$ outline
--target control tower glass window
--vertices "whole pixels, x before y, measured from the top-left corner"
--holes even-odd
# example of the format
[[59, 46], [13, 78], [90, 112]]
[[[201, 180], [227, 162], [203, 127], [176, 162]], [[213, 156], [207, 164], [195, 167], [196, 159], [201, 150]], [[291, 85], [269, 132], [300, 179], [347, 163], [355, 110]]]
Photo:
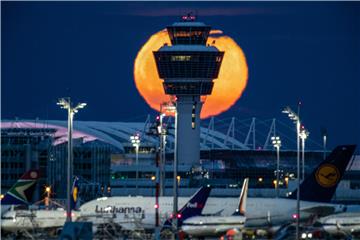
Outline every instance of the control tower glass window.
[[219, 71], [224, 52], [174, 52], [158, 52], [154, 52], [155, 57], [158, 71], [160, 78], [166, 79], [177, 78], [182, 78], [189, 79], [193, 78], [208, 79], [217, 79]]
[[210, 28], [211, 27], [205, 26], [201, 27], [189, 26], [180, 27], [178, 26], [169, 26], [171, 27], [167, 27], [167, 28], [172, 45], [177, 45], [181, 44], [186, 45], [192, 44], [199, 45], [205, 45], [209, 34]]

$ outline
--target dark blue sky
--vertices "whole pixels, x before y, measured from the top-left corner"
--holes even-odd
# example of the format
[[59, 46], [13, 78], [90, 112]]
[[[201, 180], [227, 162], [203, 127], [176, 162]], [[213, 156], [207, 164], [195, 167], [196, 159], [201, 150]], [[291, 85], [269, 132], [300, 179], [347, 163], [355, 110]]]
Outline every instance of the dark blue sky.
[[178, 19], [180, 15], [190, 11], [196, 11], [200, 20], [234, 38], [246, 54], [249, 68], [249, 78], [248, 85], [242, 98], [227, 112], [219, 117], [235, 116], [242, 119], [255, 116], [264, 119], [275, 117], [284, 121], [289, 121], [281, 113], [281, 109], [287, 105], [295, 106], [299, 99], [303, 102], [302, 117], [313, 138], [320, 142], [320, 127], [327, 127], [330, 145], [350, 143], [360, 143], [360, 3], [322, 2], [271, 3], [255, 2], [181, 2], [175, 3], [155, 2], [1, 2], [2, 10], [2, 71], [1, 108], [2, 118], [32, 118], [65, 119], [66, 115], [55, 104], [58, 97], [71, 96], [77, 101], [86, 101], [89, 106], [76, 117], [82, 120], [118, 121], [135, 120], [144, 120], [146, 114], [154, 113], [147, 105], [137, 91], [133, 79], [133, 62], [138, 51], [150, 36]]

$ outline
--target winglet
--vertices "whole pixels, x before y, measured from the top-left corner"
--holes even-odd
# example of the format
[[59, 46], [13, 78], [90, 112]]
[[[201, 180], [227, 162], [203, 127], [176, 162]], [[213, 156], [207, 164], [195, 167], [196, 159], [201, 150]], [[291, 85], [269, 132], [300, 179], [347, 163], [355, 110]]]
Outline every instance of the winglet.
[[231, 215], [236, 216], [245, 216], [246, 210], [246, 206], [248, 191], [248, 186], [249, 178], [245, 178], [243, 184], [239, 199], [239, 203], [237, 208], [233, 214]]

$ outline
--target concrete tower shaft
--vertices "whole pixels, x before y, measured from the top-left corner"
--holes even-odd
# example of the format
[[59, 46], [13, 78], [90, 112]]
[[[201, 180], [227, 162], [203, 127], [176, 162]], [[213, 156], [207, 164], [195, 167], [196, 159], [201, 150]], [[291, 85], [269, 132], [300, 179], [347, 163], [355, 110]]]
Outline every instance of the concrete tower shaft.
[[210, 31], [211, 27], [199, 22], [195, 22], [192, 16], [182, 17], [183, 22], [177, 22], [167, 28], [172, 46], [164, 45], [159, 50], [154, 52], [154, 55], [159, 76], [163, 81], [164, 90], [166, 94], [176, 96], [177, 120], [177, 134], [176, 138], [177, 144], [177, 156], [179, 164], [193, 165], [199, 163], [200, 153], [200, 115], [202, 104], [199, 98], [203, 95], [210, 95], [214, 85], [213, 80], [218, 77], [219, 72], [224, 53], [220, 51], [215, 47], [206, 44]]

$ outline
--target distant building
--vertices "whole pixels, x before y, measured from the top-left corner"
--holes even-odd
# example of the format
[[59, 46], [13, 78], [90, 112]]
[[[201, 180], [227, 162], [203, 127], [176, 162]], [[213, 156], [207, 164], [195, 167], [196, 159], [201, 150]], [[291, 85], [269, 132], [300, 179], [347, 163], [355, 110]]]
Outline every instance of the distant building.
[[[73, 148], [74, 152], [73, 157], [73, 175], [80, 177], [81, 188], [80, 188], [82, 200], [89, 200], [107, 193], [107, 189], [110, 185], [111, 151], [110, 146], [98, 141], [83, 143], [82, 139], [76, 139], [73, 143]], [[66, 192], [67, 159], [67, 143], [64, 143], [52, 146], [47, 171], [48, 175], [47, 180], [56, 193], [55, 198], [65, 198]]]
[[[155, 161], [159, 144], [158, 136], [148, 134], [152, 124], [148, 121], [142, 122], [111, 122], [77, 121], [74, 124], [74, 174], [82, 176], [83, 184], [80, 188], [81, 197], [86, 200], [102, 195], [109, 195], [108, 190], [114, 195], [133, 195], [137, 193], [145, 195], [152, 195], [155, 191], [155, 184], [153, 180], [156, 175]], [[250, 196], [269, 196], [273, 194], [276, 164], [276, 153], [272, 147], [254, 147], [234, 137], [212, 129], [202, 127], [200, 130], [201, 142], [200, 165], [192, 165], [180, 164], [178, 173], [180, 186], [179, 193], [185, 195], [189, 194], [201, 184], [209, 184], [218, 187], [212, 191], [214, 195], [237, 196], [244, 177], [250, 177]], [[65, 193], [65, 174], [67, 154], [67, 142], [66, 121], [56, 121], [50, 120], [43, 123], [27, 120], [19, 121], [2, 121], [2, 193], [29, 167], [39, 166], [45, 174], [41, 184], [52, 184], [56, 193], [55, 198], [63, 198]], [[336, 199], [346, 200], [356, 198], [360, 199], [359, 189], [360, 183], [359, 158], [355, 159], [344, 176], [336, 195]], [[296, 151], [284, 147], [280, 151], [281, 189], [284, 194], [292, 185], [292, 180], [296, 174]], [[170, 128], [166, 140], [165, 195], [172, 195], [174, 130]], [[323, 150], [307, 150], [305, 160], [305, 171], [308, 175], [317, 164], [323, 160]], [[136, 191], [136, 156], [135, 149], [130, 142], [130, 136], [139, 132], [141, 140], [139, 151], [139, 172], [138, 191]], [[265, 146], [258, 143], [255, 146]], [[220, 130], [220, 125], [215, 127]], [[278, 126], [277, 131], [282, 131]], [[225, 132], [229, 132], [225, 127]]]
[[49, 155], [49, 150], [53, 141], [52, 135], [56, 132], [56, 129], [48, 128], [35, 129], [31, 128], [1, 128], [1, 191], [4, 192], [8, 190], [24, 173], [26, 171], [32, 168], [40, 169], [41, 179], [39, 180], [38, 187], [36, 194], [36, 199], [41, 198], [40, 187], [46, 185], [48, 159]]
[[[66, 175], [67, 153], [67, 144], [63, 139], [63, 129], [56, 126], [45, 126], [41, 124], [22, 124], [2, 123], [1, 136], [1, 193], [6, 192], [21, 176], [26, 171], [32, 168], [39, 169], [41, 177], [37, 185], [35, 200], [43, 199], [44, 186], [51, 185], [53, 192], [53, 198], [60, 199], [66, 198]], [[83, 198], [90, 199], [100, 196], [107, 191], [107, 188], [110, 184], [111, 151], [109, 145], [102, 142], [96, 141], [86, 142], [82, 136], [74, 141], [74, 146], [73, 173], [80, 178], [80, 182], [83, 192]]]

